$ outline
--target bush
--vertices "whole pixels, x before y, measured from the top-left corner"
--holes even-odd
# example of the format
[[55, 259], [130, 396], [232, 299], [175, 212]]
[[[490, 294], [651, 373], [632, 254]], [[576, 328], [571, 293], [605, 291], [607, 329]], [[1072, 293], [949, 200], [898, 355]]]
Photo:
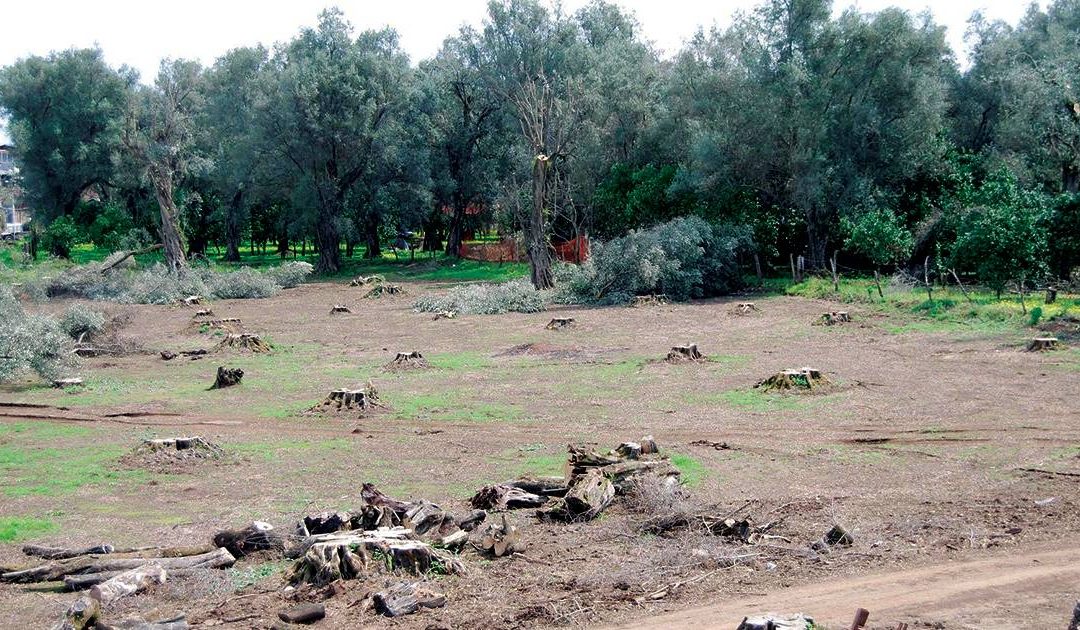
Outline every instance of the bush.
[[79, 239], [79, 231], [73, 220], [66, 216], [61, 216], [52, 221], [44, 231], [42, 242], [44, 247], [53, 255], [62, 258], [69, 258], [72, 249]]
[[207, 288], [206, 295], [217, 298], [228, 299], [262, 298], [273, 296], [281, 289], [268, 275], [260, 273], [250, 268], [245, 267], [236, 271], [220, 273], [212, 272], [204, 272], [202, 276]]
[[463, 314], [499, 314], [509, 312], [536, 313], [545, 309], [545, 298], [543, 293], [537, 290], [526, 280], [515, 280], [506, 283], [465, 285], [453, 288], [445, 295], [423, 295], [414, 303], [414, 309], [419, 312], [435, 312], [452, 311]]
[[736, 259], [739, 249], [749, 244], [750, 238], [747, 229], [712, 226], [701, 218], [691, 216], [677, 219], [646, 230], [635, 230], [622, 237], [594, 245], [591, 258], [578, 268], [561, 267], [558, 272], [562, 286], [555, 301], [570, 303], [625, 303], [636, 295], [665, 294], [671, 299], [679, 301], [728, 293], [740, 286], [741, 281]]
[[75, 359], [72, 353], [72, 342], [56, 320], [48, 316], [27, 314], [14, 296], [9, 286], [0, 285], [0, 382], [12, 380], [27, 372], [34, 372], [43, 378], [51, 380], [62, 377], [66, 371], [75, 365]]
[[60, 318], [59, 323], [63, 331], [70, 337], [77, 340], [87, 336], [91, 336], [102, 332], [105, 326], [105, 316], [101, 313], [79, 304], [75, 304], [68, 308]]
[[306, 280], [312, 273], [314, 268], [310, 263], [299, 261], [285, 263], [277, 267], [267, 269], [265, 273], [278, 286], [282, 288], [291, 288], [297, 286]]
[[1029, 320], [1028, 322], [1029, 326], [1037, 326], [1042, 318], [1043, 316], [1043, 310], [1041, 306], [1036, 306], [1030, 310], [1029, 315]]

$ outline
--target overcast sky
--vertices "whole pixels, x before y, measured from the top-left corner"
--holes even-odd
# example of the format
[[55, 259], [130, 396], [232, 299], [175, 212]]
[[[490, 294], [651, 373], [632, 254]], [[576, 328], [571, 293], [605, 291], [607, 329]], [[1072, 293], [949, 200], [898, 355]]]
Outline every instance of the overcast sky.
[[[111, 65], [127, 64], [138, 69], [144, 81], [152, 80], [163, 57], [195, 58], [207, 65], [228, 49], [262, 42], [267, 45], [290, 38], [303, 26], [313, 24], [319, 11], [328, 6], [339, 5], [357, 30], [391, 25], [400, 33], [402, 45], [415, 61], [434, 55], [444, 38], [464, 23], [479, 24], [485, 15], [487, 0], [293, 0], [289, 2], [268, 2], [264, 0], [187, 0], [183, 2], [159, 2], [151, 0], [9, 0], [0, 12], [0, 67], [30, 55], [43, 55], [53, 50], [100, 45]], [[646, 36], [668, 54], [677, 51], [699, 26], [728, 25], [734, 12], [754, 8], [759, 0], [617, 0], [618, 4], [636, 12]], [[893, 5], [917, 12], [929, 9], [937, 21], [948, 26], [951, 45], [962, 56], [967, 19], [978, 9], [989, 17], [1017, 23], [1028, 1], [988, 0], [834, 0], [838, 12], [851, 5], [869, 13]], [[570, 12], [585, 4], [587, 0], [564, 0], [563, 5]], [[0, 143], [7, 139], [0, 127]]]

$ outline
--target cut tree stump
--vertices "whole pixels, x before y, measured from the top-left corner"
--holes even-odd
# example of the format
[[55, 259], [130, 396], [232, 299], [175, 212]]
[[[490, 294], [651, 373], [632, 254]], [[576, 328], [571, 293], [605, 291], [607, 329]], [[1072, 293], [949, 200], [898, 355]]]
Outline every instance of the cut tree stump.
[[70, 387], [74, 387], [83, 386], [83, 379], [79, 378], [64, 378], [60, 379], [52, 380], [52, 387], [60, 389], [64, 389]]
[[654, 437], [650, 435], [642, 438], [641, 442], [625, 442], [616, 447], [615, 452], [620, 456], [629, 459], [637, 459], [644, 455], [653, 455], [659, 453], [659, 449]]
[[193, 314], [193, 319], [205, 318], [214, 316], [213, 310], [208, 308], [209, 309], [204, 309], [198, 310]]
[[422, 542], [407, 539], [412, 534], [411, 530], [399, 527], [354, 533], [341, 533], [313, 536], [309, 538], [312, 542], [303, 556], [294, 565], [287, 576], [291, 583], [307, 583], [322, 585], [341, 579], [364, 577], [380, 569], [424, 575], [434, 569], [451, 574], [461, 574], [465, 572], [464, 565], [453, 555]]
[[698, 350], [697, 344], [688, 344], [681, 346], [676, 346], [672, 347], [665, 360], [670, 363], [695, 362], [705, 361], [706, 357]]
[[437, 321], [441, 319], [454, 319], [457, 315], [456, 311], [441, 311], [435, 313], [432, 318], [433, 321]]
[[667, 296], [662, 294], [655, 295], [648, 295], [634, 296], [630, 303], [630, 307], [640, 307], [664, 305], [668, 303]]
[[330, 412], [334, 413], [349, 412], [355, 412], [362, 413], [377, 404], [378, 396], [374, 387], [370, 385], [362, 389], [351, 389], [343, 388], [332, 390], [322, 402], [310, 408], [308, 412]]
[[843, 323], [848, 323], [852, 321], [847, 311], [835, 311], [831, 312], [823, 313], [820, 319], [820, 323], [826, 326], [831, 326]]
[[105, 605], [109, 604], [123, 597], [140, 592], [155, 584], [163, 584], [167, 578], [166, 570], [158, 564], [150, 563], [121, 573], [103, 582], [92, 587], [89, 592], [90, 596]]
[[82, 630], [95, 626], [101, 611], [101, 602], [87, 595], [79, 597], [67, 610], [64, 619], [53, 630]]
[[212, 390], [230, 387], [240, 384], [244, 374], [242, 368], [228, 368], [220, 365], [217, 369], [215, 381], [210, 388]]
[[384, 370], [390, 371], [394, 371], [416, 369], [424, 369], [430, 367], [430, 365], [420, 352], [414, 351], [410, 352], [398, 352], [393, 360], [384, 365]]
[[537, 495], [512, 486], [501, 484], [483, 486], [469, 501], [474, 508], [488, 510], [494, 509], [503, 510], [508, 510], [539, 507], [548, 501], [548, 497]]
[[144, 439], [136, 450], [149, 451], [194, 451], [199, 452], [202, 458], [219, 458], [224, 455], [224, 451], [221, 447], [198, 436], [186, 437]]
[[555, 317], [547, 324], [546, 329], [551, 330], [560, 330], [573, 327], [575, 326], [575, 319], [571, 317]]
[[772, 391], [802, 390], [810, 391], [822, 386], [827, 385], [831, 382], [819, 369], [805, 367], [800, 369], [784, 370], [757, 383], [755, 387], [767, 392]]
[[345, 314], [351, 314], [352, 312], [350, 308], [344, 305], [333, 305], [330, 311], [331, 315], [340, 313]]
[[747, 315], [757, 311], [758, 310], [755, 303], [751, 302], [743, 302], [735, 304], [733, 311], [736, 315]]
[[445, 596], [426, 587], [417, 582], [400, 582], [374, 594], [373, 601], [375, 609], [378, 613], [391, 617], [396, 617], [414, 613], [423, 608], [439, 608], [445, 605], [447, 600]]
[[1055, 350], [1059, 348], [1059, 339], [1052, 337], [1036, 337], [1030, 341], [1027, 347], [1027, 351], [1032, 352], [1042, 352]]
[[214, 535], [213, 540], [214, 545], [225, 549], [237, 559], [252, 553], [268, 550], [283, 551], [285, 547], [285, 536], [276, 530], [268, 523], [260, 521], [255, 521], [243, 528], [232, 530], [224, 530]]
[[812, 618], [801, 614], [781, 616], [770, 614], [764, 616], [746, 617], [735, 630], [809, 630], [816, 627]]
[[192, 295], [187, 297], [186, 297], [181, 300], [182, 304], [186, 306], [194, 306], [202, 304], [202, 297], [197, 295]]
[[214, 352], [220, 352], [230, 349], [246, 350], [255, 353], [267, 353], [272, 351], [272, 347], [257, 335], [248, 333], [240, 333], [238, 334], [227, 334], [214, 349]]
[[519, 536], [517, 528], [510, 524], [507, 515], [503, 513], [500, 524], [489, 523], [482, 535], [479, 546], [482, 550], [490, 553], [497, 557], [524, 551], [525, 547]]
[[405, 291], [402, 285], [389, 283], [380, 278], [376, 281], [374, 281], [364, 284], [358, 286], [365, 288], [361, 298], [379, 298], [384, 296], [403, 295]]
[[304, 536], [336, 533], [343, 530], [352, 529], [352, 516], [347, 512], [335, 511], [327, 511], [304, 516], [302, 523]]
[[548, 505], [536, 512], [541, 519], [572, 521], [589, 520], [599, 515], [611, 502], [615, 495], [615, 486], [600, 470], [592, 469], [574, 478], [565, 496], [551, 501]]

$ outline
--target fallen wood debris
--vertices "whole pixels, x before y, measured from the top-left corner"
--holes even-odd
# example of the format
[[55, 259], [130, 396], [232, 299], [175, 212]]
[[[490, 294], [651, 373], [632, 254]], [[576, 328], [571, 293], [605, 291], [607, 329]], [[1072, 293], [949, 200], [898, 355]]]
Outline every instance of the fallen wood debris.
[[560, 497], [565, 495], [568, 489], [567, 480], [563, 477], [524, 477], [504, 482], [502, 485], [513, 487], [532, 494], [551, 497], [552, 496]]
[[507, 515], [503, 513], [500, 524], [489, 523], [483, 533], [478, 546], [481, 550], [492, 554], [497, 557], [524, 551], [526, 546], [520, 539], [517, 528], [510, 524]]
[[213, 317], [214, 313], [212, 309], [205, 309], [197, 310], [193, 315], [193, 319]]
[[530, 508], [535, 508], [544, 504], [549, 498], [534, 494], [513, 486], [502, 484], [493, 484], [481, 488], [470, 500], [470, 504], [475, 508], [487, 510], [495, 509], [502, 510], [508, 510]]
[[362, 275], [357, 277], [350, 282], [350, 287], [361, 287], [385, 282], [385, 278], [380, 275], [364, 276]]
[[561, 330], [574, 327], [575, 325], [575, 319], [571, 317], [553, 317], [546, 326], [546, 330]]
[[196, 295], [192, 295], [182, 299], [181, 304], [188, 306], [194, 306], [203, 304], [201, 296]]
[[589, 520], [599, 515], [612, 501], [615, 495], [615, 485], [597, 469], [592, 469], [573, 478], [564, 497], [554, 499], [537, 511], [537, 516], [542, 520], [579, 521]]
[[447, 602], [445, 595], [434, 591], [418, 582], [398, 582], [381, 591], [374, 593], [373, 602], [376, 612], [391, 617], [401, 616], [414, 613], [423, 608], [438, 608], [444, 606]]
[[90, 588], [89, 595], [104, 605], [109, 604], [123, 597], [140, 592], [156, 584], [163, 584], [167, 578], [166, 570], [158, 564], [150, 563], [118, 574]]
[[437, 321], [441, 319], [452, 319], [456, 318], [457, 312], [452, 310], [450, 311], [443, 311], [437, 312], [433, 315], [432, 320]]
[[285, 550], [286, 537], [273, 528], [271, 524], [260, 521], [254, 521], [249, 525], [240, 529], [221, 531], [214, 535], [213, 542], [217, 547], [224, 548], [237, 559], [256, 552], [270, 550], [281, 551]]
[[742, 302], [736, 304], [732, 312], [737, 315], [747, 315], [752, 313], [758, 311], [755, 303], [751, 302]]
[[218, 366], [215, 379], [213, 385], [208, 389], [213, 390], [235, 386], [240, 384], [244, 374], [242, 368], [228, 368], [224, 366]]
[[811, 617], [801, 614], [788, 615], [784, 616], [770, 614], [766, 615], [744, 618], [736, 630], [812, 630], [815, 626], [814, 621]]
[[630, 303], [630, 307], [639, 307], [664, 305], [668, 303], [667, 295], [658, 294], [656, 295], [646, 295], [634, 296]]
[[330, 311], [330, 315], [337, 314], [350, 314], [352, 313], [351, 309], [347, 306], [343, 305], [333, 305]]
[[320, 603], [307, 603], [279, 612], [278, 616], [280, 620], [287, 623], [302, 624], [310, 624], [322, 619], [325, 617], [325, 606]]
[[52, 381], [52, 387], [59, 389], [65, 389], [71, 387], [79, 387], [84, 385], [83, 379], [79, 378], [62, 378], [60, 379], [56, 379]]
[[182, 351], [176, 353], [168, 350], [164, 350], [160, 352], [161, 359], [168, 361], [176, 358], [179, 356], [186, 356], [193, 360], [196, 360], [201, 358], [209, 353], [206, 349], [196, 349], [192, 350]]
[[218, 344], [214, 349], [214, 352], [220, 352], [231, 349], [245, 350], [255, 353], [268, 353], [272, 351], [271, 345], [264, 341], [258, 335], [247, 333], [237, 333], [235, 334], [227, 334]]
[[114, 546], [107, 544], [88, 547], [73, 549], [57, 547], [50, 547], [34, 545], [26, 545], [22, 548], [22, 552], [26, 555], [51, 560], [72, 558], [85, 555], [102, 555], [114, 552]]
[[637, 459], [644, 455], [653, 455], [659, 453], [659, 449], [652, 435], [643, 437], [640, 442], [625, 442], [616, 447], [615, 452], [622, 457], [630, 459]]
[[686, 345], [672, 347], [665, 359], [668, 363], [699, 362], [705, 361], [706, 357], [699, 351], [697, 344], [690, 343]]
[[718, 442], [707, 440], [695, 440], [689, 443], [690, 446], [703, 446], [712, 448], [716, 450], [734, 450], [734, 448], [726, 442]]
[[405, 290], [401, 285], [388, 283], [384, 277], [379, 275], [367, 276], [369, 277], [360, 276], [350, 282], [350, 286], [362, 288], [361, 298], [376, 298], [388, 295], [397, 295], [404, 294]]
[[117, 573], [140, 567], [147, 564], [155, 564], [167, 570], [198, 568], [221, 568], [231, 566], [236, 560], [225, 548], [218, 548], [208, 552], [176, 557], [166, 556], [162, 554], [154, 557], [129, 557], [116, 552], [103, 556], [82, 556], [54, 561], [45, 564], [0, 574], [0, 582], [19, 583], [58, 581], [68, 576]]
[[1059, 348], [1059, 340], [1054, 337], [1035, 337], [1028, 343], [1027, 350], [1029, 352], [1039, 352], [1052, 351]]
[[799, 369], [785, 370], [756, 383], [755, 387], [767, 392], [796, 390], [813, 391], [817, 388], [827, 385], [831, 382], [820, 370], [809, 367]]
[[385, 371], [399, 371], [415, 369], [425, 369], [430, 367], [429, 363], [420, 352], [416, 351], [410, 352], [398, 352], [395, 358], [383, 366]]
[[851, 322], [850, 315], [845, 311], [833, 311], [829, 312], [823, 313], [818, 321], [819, 324], [826, 326], [832, 326]]

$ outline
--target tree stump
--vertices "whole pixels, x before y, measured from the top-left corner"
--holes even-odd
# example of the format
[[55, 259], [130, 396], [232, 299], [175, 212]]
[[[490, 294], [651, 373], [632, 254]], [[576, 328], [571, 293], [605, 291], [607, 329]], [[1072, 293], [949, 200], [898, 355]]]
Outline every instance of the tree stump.
[[60, 379], [56, 379], [52, 381], [52, 387], [60, 389], [65, 389], [71, 387], [79, 387], [84, 385], [83, 379], [79, 378], [62, 378]]
[[304, 535], [315, 535], [336, 533], [340, 531], [352, 529], [352, 522], [353, 518], [348, 512], [334, 511], [327, 511], [304, 516], [302, 523]]
[[600, 470], [592, 469], [574, 478], [564, 498], [552, 500], [547, 507], [538, 510], [537, 515], [543, 519], [566, 520], [590, 520], [600, 514], [611, 502], [615, 495], [615, 487]]
[[651, 455], [659, 453], [658, 445], [652, 436], [644, 436], [640, 442], [625, 442], [616, 447], [615, 452], [621, 457], [632, 459], [637, 459], [644, 455]]
[[846, 311], [835, 311], [822, 314], [820, 321], [822, 325], [829, 326], [851, 322], [851, 319], [849, 315]]
[[700, 362], [705, 360], [705, 356], [698, 350], [697, 344], [689, 344], [682, 346], [676, 346], [672, 347], [665, 360], [670, 363], [695, 362]]
[[345, 314], [351, 314], [352, 312], [350, 308], [344, 305], [333, 305], [330, 311], [331, 315], [340, 313]]
[[126, 596], [140, 592], [155, 584], [163, 584], [167, 577], [165, 569], [157, 564], [150, 563], [121, 573], [91, 588], [89, 594], [93, 598], [106, 605]]
[[210, 388], [212, 390], [230, 387], [240, 384], [244, 374], [242, 368], [228, 368], [220, 365], [217, 369], [215, 381]]
[[272, 347], [257, 335], [246, 333], [240, 333], [238, 334], [227, 334], [214, 349], [214, 352], [220, 352], [229, 349], [245, 350], [254, 353], [267, 353], [272, 351]]
[[501, 484], [483, 486], [469, 501], [474, 508], [486, 510], [496, 509], [501, 510], [508, 510], [539, 507], [548, 501], [547, 497], [534, 494], [512, 486]]
[[212, 309], [203, 309], [195, 312], [192, 319], [197, 319], [202, 318], [211, 317], [215, 316]]
[[56, 626], [57, 630], [83, 630], [94, 626], [101, 612], [101, 602], [87, 594], [78, 598], [67, 610], [64, 618], [58, 626]]
[[285, 547], [285, 537], [268, 523], [260, 521], [255, 521], [244, 528], [233, 530], [223, 530], [214, 535], [213, 540], [214, 545], [225, 549], [236, 558], [240, 558], [244, 556], [258, 551], [271, 550], [283, 551]]
[[202, 300], [201, 296], [195, 295], [190, 296], [186, 297], [181, 300], [182, 304], [186, 306], [194, 306], [202, 304]]
[[394, 528], [360, 533], [339, 533], [309, 537], [312, 542], [303, 556], [294, 564], [287, 577], [292, 584], [303, 582], [321, 585], [341, 579], [350, 579], [366, 576], [378, 569], [406, 572], [421, 575], [434, 571], [450, 574], [460, 574], [465, 572], [464, 565], [453, 555], [422, 542], [408, 539], [412, 532], [404, 528]]
[[1052, 337], [1036, 337], [1030, 341], [1027, 347], [1027, 351], [1032, 352], [1042, 352], [1055, 350], [1059, 348], [1059, 339]]
[[378, 613], [391, 617], [395, 617], [414, 613], [423, 608], [438, 608], [444, 606], [447, 600], [445, 596], [421, 585], [417, 582], [399, 582], [381, 591], [375, 593], [373, 597], [374, 607]]
[[235, 333], [242, 332], [243, 328], [242, 322], [240, 318], [221, 318], [223, 319], [203, 320], [193, 320], [189, 325], [187, 329], [198, 332], [208, 332], [216, 330], [221, 330], [228, 333]]
[[506, 514], [502, 514], [501, 524], [490, 523], [484, 531], [479, 545], [482, 550], [499, 557], [516, 552], [524, 551], [524, 543], [520, 541], [517, 528], [511, 525]]
[[322, 402], [311, 407], [308, 412], [330, 412], [334, 413], [349, 412], [363, 413], [376, 404], [378, 397], [374, 387], [370, 386], [363, 389], [351, 389], [343, 388], [332, 390]]
[[742, 302], [736, 304], [733, 311], [735, 315], [747, 315], [757, 311], [758, 310], [755, 303], [751, 302]]
[[383, 366], [385, 371], [397, 371], [415, 369], [424, 369], [430, 367], [430, 365], [420, 352], [415, 351], [411, 352], [398, 352], [393, 360]]
[[662, 294], [655, 295], [647, 295], [635, 296], [631, 301], [629, 306], [633, 307], [658, 306], [667, 304], [667, 296]]
[[441, 311], [435, 313], [432, 318], [433, 321], [437, 321], [441, 319], [454, 319], [457, 315], [456, 311]]
[[1044, 304], [1053, 304], [1056, 300], [1058, 291], [1057, 288], [1051, 287], [1046, 287], [1045, 295]]
[[755, 387], [767, 392], [772, 391], [803, 390], [810, 391], [830, 383], [829, 379], [819, 370], [808, 367], [799, 369], [785, 370], [756, 383]]
[[575, 323], [575, 319], [571, 317], [555, 317], [547, 324], [546, 329], [549, 330], [559, 330], [574, 327]]

